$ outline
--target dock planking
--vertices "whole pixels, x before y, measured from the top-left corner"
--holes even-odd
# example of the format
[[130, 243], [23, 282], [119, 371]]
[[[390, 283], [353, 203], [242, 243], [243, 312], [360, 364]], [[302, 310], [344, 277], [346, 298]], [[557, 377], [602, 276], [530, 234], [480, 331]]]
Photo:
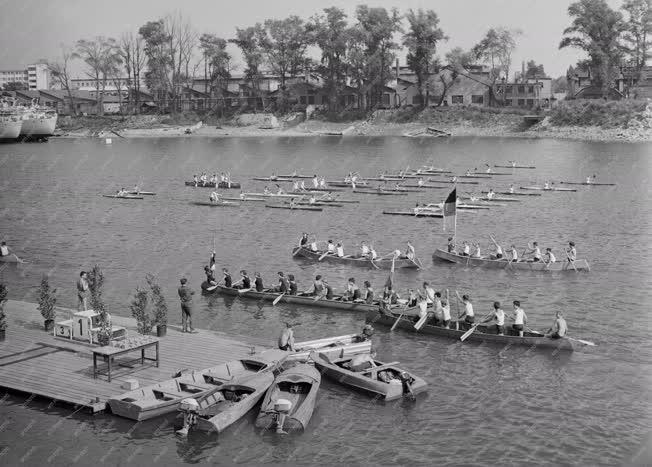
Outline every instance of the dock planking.
[[[251, 348], [261, 351], [269, 347], [270, 343], [259, 339], [249, 338], [234, 339], [216, 331], [200, 330], [195, 334], [181, 333], [180, 326], [168, 325], [167, 335], [160, 340], [160, 364], [158, 368], [151, 362], [142, 365], [116, 366], [110, 384], [104, 375], [93, 378], [92, 344], [58, 338], [44, 331], [43, 321], [36, 304], [10, 300], [5, 306], [8, 325], [5, 341], [0, 342], [0, 387], [71, 404], [95, 413], [106, 409], [106, 401], [111, 397], [127, 391], [121, 387], [127, 378], [135, 378], [143, 386], [169, 379], [178, 371], [184, 369], [199, 370], [251, 355]], [[135, 319], [112, 315], [112, 323], [127, 328], [128, 337], [137, 336]], [[72, 310], [57, 308], [57, 321], [67, 319]]]

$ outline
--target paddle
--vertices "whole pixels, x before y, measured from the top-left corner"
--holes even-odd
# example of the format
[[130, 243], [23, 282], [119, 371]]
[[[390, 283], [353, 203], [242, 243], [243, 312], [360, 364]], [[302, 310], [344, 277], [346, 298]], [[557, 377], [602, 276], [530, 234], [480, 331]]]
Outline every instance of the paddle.
[[406, 304], [401, 312], [401, 313], [394, 323], [392, 327], [391, 326], [390, 331], [393, 331], [404, 314], [407, 309], [408, 305], [407, 302]]
[[292, 255], [293, 257], [297, 255], [304, 247], [303, 246], [299, 246]]
[[321, 293], [323, 294], [319, 294], [314, 297], [313, 300], [315, 302], [319, 300], [325, 296], [325, 294]]
[[329, 254], [329, 251], [327, 251], [321, 255], [318, 259], [318, 261], [320, 261], [324, 258]]
[[370, 262], [372, 266], [376, 269], [380, 269], [380, 267], [373, 262], [375, 261], [371, 258], [370, 257]]
[[[564, 336], [564, 338], [581, 343], [588, 346], [597, 346], [597, 344], [593, 343], [593, 342], [581, 339], [574, 338], [566, 336]], [[526, 330], [534, 334], [544, 335], [546, 334], [530, 329], [532, 328], [526, 327]]]
[[236, 289], [238, 290], [238, 294], [242, 294], [244, 293], [252, 290], [251, 286], [250, 288], [244, 289]]
[[463, 341], [467, 339], [476, 329], [480, 324], [482, 324], [485, 319], [491, 315], [491, 313], [489, 313], [479, 320], [479, 322], [475, 324], [466, 332], [461, 336], [460, 337], [460, 341]]
[[276, 298], [274, 300], [272, 303], [273, 306], [277, 304], [282, 298], [285, 294], [285, 292], [284, 292], [281, 294]]

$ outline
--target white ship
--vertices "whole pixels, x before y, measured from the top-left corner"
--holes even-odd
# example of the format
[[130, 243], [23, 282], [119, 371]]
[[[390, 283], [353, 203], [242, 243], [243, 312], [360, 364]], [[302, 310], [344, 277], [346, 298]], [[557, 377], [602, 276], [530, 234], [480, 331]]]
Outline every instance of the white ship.
[[23, 122], [20, 115], [12, 107], [0, 107], [0, 141], [4, 142], [17, 140], [20, 134]]
[[44, 107], [33, 105], [32, 106], [24, 109], [22, 119], [22, 127], [20, 131], [20, 137], [22, 138], [35, 139], [46, 138], [53, 135], [54, 133], [58, 116], [55, 110]]

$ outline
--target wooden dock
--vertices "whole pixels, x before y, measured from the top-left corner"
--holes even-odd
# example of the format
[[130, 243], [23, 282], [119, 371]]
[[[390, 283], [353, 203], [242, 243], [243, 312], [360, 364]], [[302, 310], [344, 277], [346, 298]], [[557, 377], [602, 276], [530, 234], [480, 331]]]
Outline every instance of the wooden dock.
[[[167, 335], [160, 340], [160, 367], [149, 364], [115, 368], [110, 384], [105, 376], [93, 377], [92, 346], [87, 343], [55, 337], [45, 332], [42, 319], [36, 304], [10, 300], [5, 306], [8, 325], [5, 341], [0, 342], [0, 387], [68, 403], [77, 406], [81, 409], [86, 408], [93, 413], [105, 410], [107, 399], [127, 391], [121, 387], [127, 378], [136, 379], [143, 386], [169, 379], [178, 371], [183, 369], [198, 370], [250, 355], [254, 346], [256, 353], [271, 347], [270, 342], [264, 342], [259, 339], [245, 338], [239, 341], [214, 331], [200, 330], [195, 334], [181, 333], [180, 326], [168, 325]], [[112, 315], [112, 324], [126, 327], [128, 336], [137, 336], [135, 319]], [[57, 308], [57, 321], [67, 319], [72, 310]]]

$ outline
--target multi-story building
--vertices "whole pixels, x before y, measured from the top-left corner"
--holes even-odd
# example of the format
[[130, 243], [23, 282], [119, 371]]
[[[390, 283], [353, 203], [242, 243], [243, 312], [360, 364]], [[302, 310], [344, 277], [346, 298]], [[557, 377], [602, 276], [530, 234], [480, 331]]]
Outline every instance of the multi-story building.
[[513, 82], [502, 82], [495, 85], [495, 94], [501, 97], [506, 106], [530, 108], [540, 107], [543, 108], [549, 108], [554, 98], [552, 91], [552, 78], [546, 77], [541, 78], [530, 78]]
[[0, 70], [0, 89], [6, 84], [12, 82], [17, 82], [25, 84], [29, 90], [46, 90], [50, 88], [50, 71], [48, 65], [45, 63], [29, 64], [26, 69], [18, 70]]

